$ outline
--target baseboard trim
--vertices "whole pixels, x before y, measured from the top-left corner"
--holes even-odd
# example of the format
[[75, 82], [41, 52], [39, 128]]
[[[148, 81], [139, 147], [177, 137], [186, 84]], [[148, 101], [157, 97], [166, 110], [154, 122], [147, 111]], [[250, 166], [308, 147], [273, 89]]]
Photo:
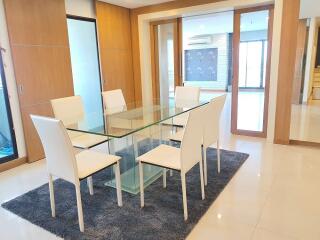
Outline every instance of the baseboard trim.
[[0, 164], [0, 173], [16, 167], [21, 165], [25, 163], [27, 163], [27, 157], [24, 157], [16, 159]]
[[274, 144], [287, 145], [291, 144], [290, 143], [289, 139], [288, 141], [286, 140], [274, 139]]
[[294, 145], [303, 146], [311, 147], [320, 148], [320, 143], [312, 142], [297, 140], [290, 140], [290, 145]]

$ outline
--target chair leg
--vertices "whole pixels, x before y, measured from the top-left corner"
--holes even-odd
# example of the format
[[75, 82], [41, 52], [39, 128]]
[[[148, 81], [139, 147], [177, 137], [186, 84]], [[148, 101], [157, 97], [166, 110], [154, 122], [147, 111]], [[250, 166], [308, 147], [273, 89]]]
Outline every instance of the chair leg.
[[167, 169], [165, 168], [163, 168], [163, 188], [166, 188], [166, 175]]
[[188, 218], [188, 214], [187, 203], [186, 186], [186, 182], [185, 173], [182, 173], [181, 171], [181, 180], [182, 186], [183, 202], [184, 218], [185, 222]]
[[121, 183], [120, 166], [119, 162], [118, 160], [115, 166], [114, 164], [114, 169], [116, 181], [117, 197], [118, 205], [120, 208], [123, 204], [122, 205], [122, 200]]
[[87, 183], [90, 195], [93, 195], [94, 194], [93, 189], [93, 183], [92, 176], [88, 176], [90, 177], [87, 177]]
[[218, 173], [220, 173], [220, 147], [219, 138], [217, 141], [217, 165]]
[[143, 178], [144, 180], [143, 173], [143, 166], [142, 162], [139, 161], [139, 171], [140, 187], [140, 196], [141, 208], [144, 207], [144, 183]]
[[204, 171], [203, 169], [204, 177], [204, 182], [205, 186], [207, 186], [208, 178], [207, 162], [207, 150], [204, 146], [203, 148], [203, 163]]
[[78, 214], [78, 218], [80, 230], [82, 232], [84, 232], [84, 226], [83, 213], [81, 197], [80, 186], [80, 184], [76, 184], [75, 186], [76, 192], [77, 204]]
[[54, 189], [53, 183], [52, 176], [53, 175], [49, 174], [49, 185], [50, 199], [50, 203], [51, 207], [52, 217], [55, 217], [55, 204]]
[[203, 177], [204, 179], [203, 172], [203, 164], [201, 160], [199, 163], [200, 167], [199, 165], [200, 170], [200, 174], [201, 190], [201, 195], [203, 201], [205, 198], [204, 185], [204, 181]]

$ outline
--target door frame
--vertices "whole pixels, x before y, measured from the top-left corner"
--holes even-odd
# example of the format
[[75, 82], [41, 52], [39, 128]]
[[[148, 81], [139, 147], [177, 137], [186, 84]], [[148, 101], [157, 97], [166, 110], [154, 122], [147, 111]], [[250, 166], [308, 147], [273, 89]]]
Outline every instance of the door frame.
[[[80, 16], [67, 14], [66, 17], [67, 19], [80, 20], [78, 21], [93, 22], [95, 25], [95, 30], [96, 44], [97, 52], [98, 68], [99, 72], [100, 88], [101, 92], [104, 91], [104, 83], [102, 79], [101, 65], [100, 58], [99, 44], [97, 28], [97, 22], [95, 18], [91, 18]], [[103, 104], [102, 94], [101, 97], [102, 102]], [[69, 38], [68, 41], [69, 43]]]
[[173, 41], [174, 47], [174, 77], [175, 87], [182, 85], [182, 30], [182, 18], [176, 18], [172, 19], [164, 20], [150, 22], [150, 35], [151, 57], [152, 83], [152, 87], [153, 99], [160, 99], [160, 90], [159, 67], [159, 63], [158, 32], [159, 34], [158, 27], [159, 25], [164, 24], [173, 23], [174, 31]]
[[16, 139], [13, 122], [12, 114], [11, 109], [8, 92], [6, 81], [6, 79], [4, 69], [4, 65], [2, 55], [2, 48], [0, 51], [0, 73], [2, 81], [3, 90], [4, 96], [5, 105], [7, 114], [9, 128], [13, 150], [13, 154], [12, 155], [1, 158], [0, 159], [0, 164], [13, 160], [18, 158], [18, 151], [17, 146]]
[[[265, 138], [267, 137], [268, 115], [269, 98], [270, 82], [270, 71], [271, 63], [272, 45], [273, 27], [274, 9], [274, 5], [266, 5], [257, 7], [235, 10], [234, 15], [234, 22], [233, 45], [233, 71], [232, 94], [231, 122], [231, 131], [233, 134], [240, 135]], [[238, 106], [238, 100], [239, 86], [238, 88], [239, 80], [239, 58], [240, 38], [240, 34], [241, 14], [246, 13], [260, 11], [264, 10], [269, 10], [268, 35], [268, 47], [266, 68], [265, 91], [264, 109], [263, 124], [263, 128], [262, 132], [258, 131], [242, 130], [237, 128]]]
[[[86, 22], [90, 22], [94, 23], [95, 27], [95, 28], [96, 48], [97, 52], [98, 69], [99, 75], [100, 94], [101, 101], [102, 113], [104, 112], [104, 103], [102, 95], [102, 91], [103, 92], [105, 88], [104, 89], [105, 82], [102, 78], [101, 64], [100, 59], [100, 49], [98, 35], [97, 24], [97, 20], [94, 18], [85, 17], [81, 16], [67, 14], [66, 16], [67, 20], [69, 19], [82, 21]], [[71, 68], [72, 70], [72, 64], [71, 53], [71, 49], [70, 51]], [[104, 125], [104, 129], [106, 126], [105, 117], [103, 123]], [[68, 37], [68, 42], [70, 46], [69, 37], [68, 35]], [[68, 30], [68, 26], [67, 24], [67, 28]], [[73, 87], [74, 89], [74, 85], [73, 83]]]

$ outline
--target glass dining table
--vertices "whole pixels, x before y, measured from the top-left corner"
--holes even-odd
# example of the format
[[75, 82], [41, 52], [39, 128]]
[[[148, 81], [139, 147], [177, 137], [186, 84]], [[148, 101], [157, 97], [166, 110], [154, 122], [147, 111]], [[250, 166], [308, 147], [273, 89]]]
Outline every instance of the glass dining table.
[[[156, 99], [149, 103], [134, 102], [130, 103], [125, 106], [119, 106], [107, 111], [102, 111], [98, 113], [86, 111], [84, 115], [66, 125], [67, 130], [98, 135], [106, 136], [110, 139], [106, 142], [110, 154], [118, 155], [122, 158], [120, 162], [122, 190], [134, 194], [139, 193], [139, 175], [138, 164], [136, 160], [137, 157], [156, 147], [160, 144], [175, 144], [167, 140], [169, 135], [176, 131], [179, 126], [177, 126], [175, 119], [187, 119], [189, 111], [202, 106], [208, 103], [208, 101], [196, 101], [184, 100], [176, 101], [172, 98], [165, 101]], [[154, 166], [144, 165], [144, 175], [145, 187], [149, 185], [157, 179], [162, 176], [163, 172], [161, 168]], [[115, 187], [115, 181], [113, 171], [107, 173], [105, 185]], [[112, 114], [101, 113], [102, 112], [112, 112]]]

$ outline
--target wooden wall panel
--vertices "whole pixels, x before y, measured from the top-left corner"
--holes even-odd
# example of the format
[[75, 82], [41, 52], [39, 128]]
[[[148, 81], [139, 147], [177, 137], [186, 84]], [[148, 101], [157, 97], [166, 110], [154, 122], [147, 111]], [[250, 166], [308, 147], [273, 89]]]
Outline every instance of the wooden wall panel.
[[133, 102], [135, 99], [135, 92], [133, 76], [132, 55], [131, 30], [130, 15], [129, 9], [102, 2], [96, 1], [96, 5], [97, 23], [100, 51], [101, 66], [104, 90], [122, 89], [127, 102]]
[[39, 104], [22, 108], [21, 112], [22, 114], [23, 125], [25, 137], [26, 145], [28, 153], [28, 161], [31, 162], [44, 158], [44, 153], [42, 145], [35, 128], [30, 117], [30, 114], [52, 117], [53, 115], [51, 104], [48, 102], [40, 104]]
[[154, 12], [163, 11], [181, 8], [193, 6], [200, 5], [217, 2], [224, 1], [226, 0], [176, 0], [174, 1], [168, 2], [151, 5], [134, 9], [133, 10], [135, 14], [141, 14]]
[[69, 96], [73, 95], [73, 85], [71, 68], [70, 53], [67, 32], [66, 16], [64, 0], [4, 0], [4, 4], [13, 59], [15, 75], [19, 91], [19, 97], [26, 144], [28, 161], [31, 162], [44, 158], [42, 146], [30, 118], [30, 114], [36, 114], [48, 116], [52, 116], [52, 111], [50, 103], [51, 99]]
[[50, 99], [62, 97], [70, 94], [73, 90], [72, 78], [70, 69], [71, 69], [70, 55], [68, 47], [39, 47], [37, 46], [31, 47], [23, 45], [25, 46], [13, 46], [12, 49], [13, 60], [15, 64], [16, 77], [18, 86], [22, 87], [20, 94], [20, 98], [21, 102], [20, 106], [23, 107], [45, 102], [46, 102]]
[[283, 11], [281, 32], [280, 53], [279, 65], [278, 76], [277, 97], [275, 127], [275, 133], [274, 142], [281, 144], [289, 144], [290, 127], [291, 119], [292, 90], [293, 84], [295, 65], [297, 42], [298, 23], [299, 15], [300, 4], [300, 0], [283, 0]]
[[6, 16], [9, 27], [9, 33], [11, 44], [46, 45], [68, 45], [67, 29], [66, 26], [64, 0], [4, 0], [5, 4]]

